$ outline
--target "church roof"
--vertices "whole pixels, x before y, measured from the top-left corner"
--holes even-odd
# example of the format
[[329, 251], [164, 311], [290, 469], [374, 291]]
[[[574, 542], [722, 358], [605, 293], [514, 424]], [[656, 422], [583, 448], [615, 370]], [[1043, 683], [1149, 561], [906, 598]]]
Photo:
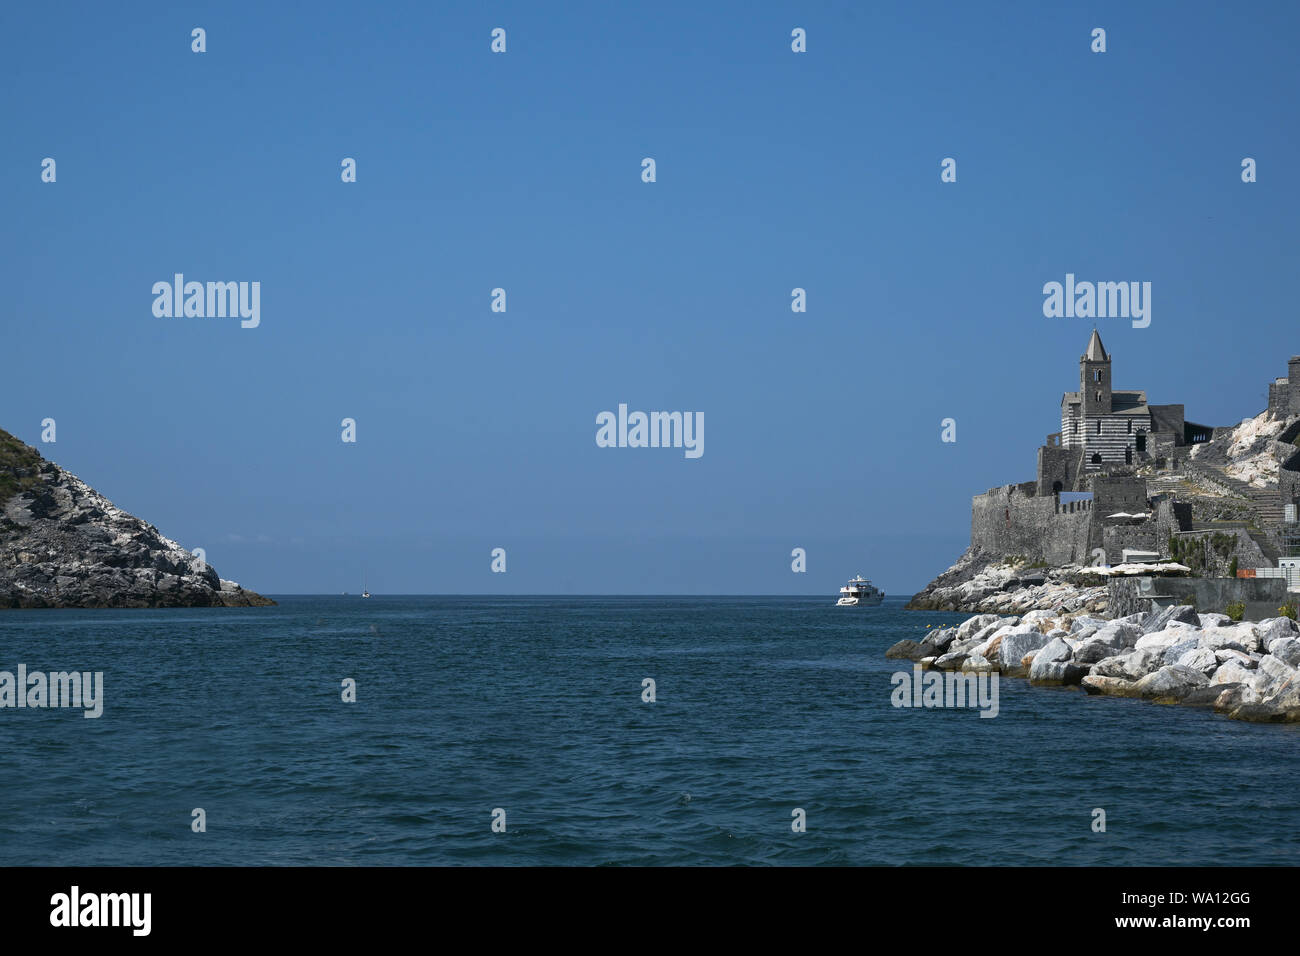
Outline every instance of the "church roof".
[[1098, 332], [1094, 327], [1084, 357], [1087, 361], [1111, 361], [1105, 350], [1100, 338]]
[[1148, 414], [1147, 396], [1144, 390], [1114, 390], [1112, 394], [1112, 410], [1114, 414]]
[[[1150, 413], [1146, 394], [1144, 390], [1112, 390], [1112, 415], [1145, 415]], [[1079, 392], [1064, 392], [1062, 402], [1062, 406], [1076, 405], [1080, 403]]]

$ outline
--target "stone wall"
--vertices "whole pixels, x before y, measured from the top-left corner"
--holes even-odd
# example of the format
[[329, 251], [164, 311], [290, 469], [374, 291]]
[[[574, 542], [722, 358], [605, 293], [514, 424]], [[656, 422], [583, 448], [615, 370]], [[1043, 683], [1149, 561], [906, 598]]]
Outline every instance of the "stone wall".
[[1268, 410], [1274, 417], [1285, 418], [1290, 414], [1291, 398], [1291, 392], [1289, 380], [1285, 378], [1279, 378], [1269, 384], [1269, 399]]
[[[1097, 479], [1106, 483], [1102, 498], [1062, 503], [1057, 495], [1037, 495], [1035, 482], [996, 488], [972, 499], [971, 546], [992, 555], [1024, 557], [1030, 563], [1043, 561], [1055, 566], [1094, 563], [1094, 550], [1104, 549], [1107, 564], [1119, 564], [1125, 549], [1146, 550], [1169, 556], [1169, 539], [1187, 523], [1187, 505], [1162, 496], [1148, 504], [1143, 494], [1146, 485], [1141, 478]], [[1210, 547], [1204, 549], [1207, 565], [1201, 573], [1228, 576], [1232, 557], [1236, 557], [1240, 568], [1265, 567], [1271, 564], [1247, 532], [1239, 528], [1224, 528], [1216, 533], [1233, 537], [1234, 544], [1222, 554]], [[1104, 516], [1117, 510], [1146, 511], [1153, 516], [1145, 521], [1106, 520]], [[1178, 535], [1180, 539], [1196, 541], [1213, 538], [1214, 531]]]
[[1101, 547], [1106, 551], [1106, 563], [1112, 565], [1120, 564], [1124, 549], [1151, 551], [1162, 554], [1168, 551], [1167, 542], [1161, 541], [1156, 521], [1149, 520], [1136, 524], [1103, 526]]
[[1290, 395], [1289, 414], [1294, 415], [1300, 414], [1300, 356], [1292, 356], [1289, 360], [1288, 365], [1289, 391]]
[[[1147, 503], [1145, 479], [1126, 477], [1092, 479], [1103, 488], [1101, 502], [1108, 502], [1110, 510], [1102, 513], [1096, 499], [1062, 503], [1056, 494], [1038, 495], [1036, 482], [996, 488], [972, 499], [971, 547], [999, 557], [1022, 556], [1030, 562], [1046, 561], [1053, 566], [1094, 563], [1094, 549], [1105, 549], [1107, 564], [1119, 564], [1124, 548], [1166, 552], [1169, 535], [1180, 527], [1172, 500], [1157, 499], [1153, 508]], [[1108, 524], [1101, 515], [1119, 510], [1131, 513], [1146, 511], [1154, 517], [1140, 522], [1117, 521]]]
[[[1039, 448], [1037, 470], [1038, 478], [1036, 488], [1037, 494], [1041, 496], [1049, 496], [1056, 491], [1075, 491], [1081, 463], [1081, 449], [1064, 447], [1053, 445], [1044, 445]], [[1059, 482], [1060, 488], [1055, 487]]]
[[1183, 404], [1169, 404], [1167, 405], [1148, 405], [1151, 421], [1151, 434], [1148, 438], [1148, 452], [1152, 452], [1152, 444], [1162, 444], [1171, 442], [1175, 445], [1182, 445], [1184, 440], [1185, 414]]
[[1108, 581], [1107, 591], [1107, 616], [1112, 619], [1124, 617], [1138, 613], [1149, 613], [1153, 605], [1152, 599], [1141, 594], [1136, 578], [1121, 578]]
[[1279, 493], [1282, 504], [1300, 504], [1300, 448], [1290, 459], [1281, 463], [1279, 467]]
[[992, 554], [1024, 556], [1029, 562], [1045, 561], [1053, 565], [1063, 565], [1084, 560], [1088, 554], [1092, 512], [1090, 501], [1075, 502], [1073, 507], [1060, 504], [1057, 495], [1035, 495], [1036, 482], [1002, 486], [972, 499], [971, 546]]
[[1108, 583], [1107, 614], [1113, 618], [1149, 610], [1153, 607], [1192, 602], [1199, 613], [1225, 613], [1224, 609], [1229, 603], [1240, 602], [1246, 605], [1246, 619], [1257, 620], [1278, 616], [1277, 609], [1295, 598], [1287, 594], [1286, 583], [1283, 579], [1193, 578], [1170, 578], [1130, 577], [1113, 580]]
[[1094, 508], [1099, 518], [1104, 519], [1107, 515], [1118, 512], [1127, 513], [1139, 513], [1148, 511], [1147, 496], [1147, 484], [1144, 478], [1132, 476], [1110, 477], [1097, 476], [1092, 479], [1092, 489], [1094, 496]]

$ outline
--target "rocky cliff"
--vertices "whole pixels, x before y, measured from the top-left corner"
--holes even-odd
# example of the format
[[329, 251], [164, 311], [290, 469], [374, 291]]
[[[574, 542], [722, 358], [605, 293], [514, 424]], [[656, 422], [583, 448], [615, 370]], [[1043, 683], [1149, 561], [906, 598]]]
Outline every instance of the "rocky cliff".
[[0, 608], [262, 606], [276, 603], [219, 577], [215, 570], [149, 524], [120, 510], [77, 477], [45, 459], [34, 449], [0, 429]]

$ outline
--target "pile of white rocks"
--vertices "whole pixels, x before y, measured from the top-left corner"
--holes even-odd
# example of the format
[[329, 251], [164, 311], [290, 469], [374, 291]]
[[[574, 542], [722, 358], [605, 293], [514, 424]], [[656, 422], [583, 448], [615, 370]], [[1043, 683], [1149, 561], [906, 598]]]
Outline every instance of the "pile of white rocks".
[[973, 672], [994, 671], [1045, 685], [1080, 685], [1088, 694], [1141, 698], [1161, 703], [1177, 703], [1209, 706], [1236, 719], [1273, 722], [1300, 722], [1300, 625], [1287, 617], [1235, 624], [1224, 614], [1197, 614], [1191, 607], [1179, 605], [1113, 620], [1036, 609], [1021, 616], [977, 615], [955, 627], [932, 631], [920, 642], [904, 640], [887, 650], [886, 657], [915, 660], [927, 668]]
[[1038, 569], [1015, 563], [998, 563], [980, 567], [971, 562], [965, 563], [959, 562], [912, 598], [907, 607], [913, 609], [972, 611], [1001, 614], [1020, 614], [1033, 609], [1049, 609], [1061, 612], [1085, 611], [1099, 614], [1106, 609], [1108, 593], [1104, 584], [1088, 586], [1086, 578], [1096, 570], [1075, 565]]

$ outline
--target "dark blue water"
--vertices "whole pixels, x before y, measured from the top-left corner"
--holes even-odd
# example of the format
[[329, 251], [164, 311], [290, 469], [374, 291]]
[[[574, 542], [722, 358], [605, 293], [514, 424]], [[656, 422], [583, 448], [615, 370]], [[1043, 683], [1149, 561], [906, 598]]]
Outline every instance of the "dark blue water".
[[[1300, 727], [1240, 724], [1199, 709], [1165, 707], [1001, 681], [999, 717], [981, 720], [974, 710], [894, 709], [889, 675], [904, 664], [882, 658], [889, 644], [964, 615], [904, 612], [897, 601], [876, 609], [838, 609], [828, 599], [291, 597], [268, 609], [141, 611], [9, 611], [0, 613], [0, 670], [102, 670], [106, 711], [97, 721], [70, 710], [0, 710], [0, 864], [1292, 864], [1300, 841]], [[355, 678], [359, 702], [343, 704], [340, 683]], [[206, 810], [207, 833], [191, 833], [191, 810]], [[808, 832], [791, 832], [791, 810], [807, 811]], [[657, 681], [657, 703], [640, 700], [645, 676]], [[1090, 830], [1095, 807], [1107, 811], [1107, 833]], [[491, 832], [491, 812], [506, 809], [506, 833]]]

